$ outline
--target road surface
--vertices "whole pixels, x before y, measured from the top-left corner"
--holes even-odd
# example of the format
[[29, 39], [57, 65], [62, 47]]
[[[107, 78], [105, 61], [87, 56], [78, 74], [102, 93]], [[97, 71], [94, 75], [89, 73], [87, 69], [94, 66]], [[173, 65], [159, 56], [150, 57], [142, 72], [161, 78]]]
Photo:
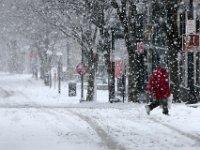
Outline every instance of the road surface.
[[[139, 150], [143, 149], [148, 150], [152, 149], [157, 150], [179, 150], [196, 150], [200, 148], [200, 137], [199, 126], [193, 125], [193, 130], [187, 129], [187, 121], [183, 126], [184, 119], [181, 119], [174, 116], [164, 116], [160, 113], [156, 113], [149, 116], [144, 113], [144, 105], [122, 104], [73, 104], [73, 105], [60, 102], [50, 103], [54, 100], [60, 99], [60, 96], [57, 97], [53, 94], [47, 92], [48, 88], [43, 86], [40, 81], [36, 81], [28, 77], [18, 78], [11, 76], [5, 76], [1, 75], [0, 84], [0, 149], [5, 150], [67, 150], [77, 150], [81, 149], [86, 150]], [[191, 108], [187, 108], [188, 112], [192, 113]], [[190, 117], [185, 116], [187, 120]], [[45, 100], [45, 104], [41, 102]], [[40, 91], [45, 91], [44, 93]]]

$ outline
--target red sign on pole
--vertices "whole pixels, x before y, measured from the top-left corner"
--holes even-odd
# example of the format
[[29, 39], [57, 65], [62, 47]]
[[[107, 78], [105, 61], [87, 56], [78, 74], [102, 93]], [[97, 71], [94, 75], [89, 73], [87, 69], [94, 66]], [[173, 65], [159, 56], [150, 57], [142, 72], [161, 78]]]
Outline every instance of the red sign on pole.
[[193, 50], [193, 48], [195, 48], [199, 47], [199, 35], [197, 34], [191, 34], [187, 35], [183, 34], [182, 37], [182, 47], [183, 51], [189, 50], [187, 51]]
[[115, 77], [118, 78], [122, 77], [123, 73], [123, 62], [121, 61], [115, 61]]
[[81, 75], [85, 75], [88, 71], [88, 67], [83, 63], [79, 63], [76, 68], [77, 73]]

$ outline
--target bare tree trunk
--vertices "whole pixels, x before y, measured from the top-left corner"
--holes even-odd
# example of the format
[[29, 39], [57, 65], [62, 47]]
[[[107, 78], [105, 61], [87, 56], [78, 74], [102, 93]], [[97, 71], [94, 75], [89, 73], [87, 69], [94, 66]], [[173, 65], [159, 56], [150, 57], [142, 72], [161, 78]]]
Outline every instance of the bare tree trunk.
[[[136, 18], [135, 18], [137, 14], [136, 10], [136, 6], [135, 6], [133, 1], [121, 0], [121, 4], [120, 8], [117, 2], [115, 1], [117, 0], [112, 0], [112, 5], [117, 11], [119, 18], [124, 29], [124, 37], [126, 44], [128, 55], [128, 63], [129, 61], [128, 68], [128, 101], [137, 102], [138, 102], [138, 98], [137, 97], [138, 93], [137, 84], [138, 80], [136, 66], [136, 24]], [[128, 5], [128, 10], [127, 8]]]
[[95, 78], [96, 68], [96, 64], [97, 60], [95, 54], [94, 54], [92, 49], [90, 49], [89, 53], [88, 57], [89, 55], [88, 62], [88, 66], [89, 70], [88, 75], [89, 73], [88, 78], [88, 83], [87, 96], [86, 101], [93, 101], [94, 99], [94, 84]]
[[106, 29], [104, 28], [103, 36], [104, 40], [104, 49], [106, 50], [106, 54], [105, 56], [107, 68], [108, 78], [108, 89], [109, 97], [109, 101], [114, 98], [115, 98], [115, 90], [114, 92], [115, 88], [111, 80], [112, 80], [111, 78], [113, 74], [112, 75], [113, 70], [112, 69], [111, 54], [111, 48], [110, 44], [111, 44], [109, 39], [110, 37], [108, 29]]
[[178, 69], [178, 58], [177, 60], [178, 51], [180, 50], [180, 46], [178, 32], [177, 15], [178, 8], [177, 8], [179, 1], [180, 0], [167, 0], [166, 6], [167, 10], [167, 32], [166, 32], [168, 40], [169, 58], [170, 66], [170, 70], [171, 88], [173, 96], [173, 101], [176, 102], [180, 102], [179, 97], [179, 86]]
[[48, 67], [47, 60], [47, 55], [45, 51], [40, 48], [40, 47], [36, 45], [36, 47], [37, 49], [40, 62], [40, 78], [43, 79], [44, 79], [45, 75], [45, 74], [47, 71], [47, 65]]

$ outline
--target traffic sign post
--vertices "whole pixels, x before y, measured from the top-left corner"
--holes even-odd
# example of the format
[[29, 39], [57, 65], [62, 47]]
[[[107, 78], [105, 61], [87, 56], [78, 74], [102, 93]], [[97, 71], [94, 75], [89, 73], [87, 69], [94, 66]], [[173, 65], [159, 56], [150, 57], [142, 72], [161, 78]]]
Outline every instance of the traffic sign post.
[[79, 63], [76, 68], [77, 73], [81, 75], [85, 75], [88, 71], [88, 67], [83, 63]]
[[84, 84], [83, 79], [84, 81], [84, 75], [88, 72], [88, 68], [83, 62], [83, 61], [77, 65], [76, 69], [77, 73], [81, 75], [81, 97], [80, 102], [83, 102], [84, 100]]

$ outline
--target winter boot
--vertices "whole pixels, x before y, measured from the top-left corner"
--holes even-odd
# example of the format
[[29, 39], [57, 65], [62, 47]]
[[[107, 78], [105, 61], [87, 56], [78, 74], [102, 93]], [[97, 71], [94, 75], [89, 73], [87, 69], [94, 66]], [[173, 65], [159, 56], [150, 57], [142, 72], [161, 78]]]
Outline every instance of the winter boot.
[[145, 106], [146, 112], [149, 116], [150, 114], [150, 112], [151, 110], [149, 105], [147, 105]]

